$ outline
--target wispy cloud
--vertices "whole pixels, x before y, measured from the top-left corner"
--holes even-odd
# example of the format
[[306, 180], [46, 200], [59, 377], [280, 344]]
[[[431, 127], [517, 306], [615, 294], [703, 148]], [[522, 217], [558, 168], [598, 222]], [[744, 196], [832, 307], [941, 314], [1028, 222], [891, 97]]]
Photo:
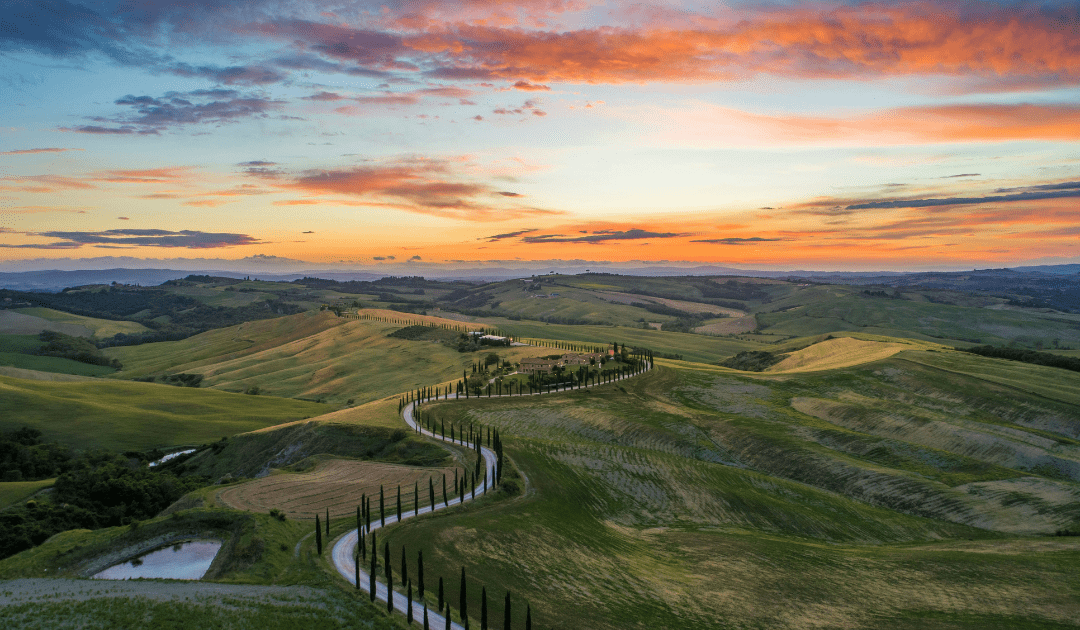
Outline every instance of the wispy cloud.
[[526, 236], [522, 238], [523, 242], [532, 244], [537, 243], [600, 243], [610, 241], [679, 238], [691, 235], [686, 233], [654, 232], [641, 229], [633, 228], [624, 231], [610, 230], [602, 230], [583, 236], [548, 235]]
[[306, 171], [293, 175], [274, 176], [272, 185], [281, 189], [301, 191], [310, 197], [297, 203], [313, 200], [342, 205], [367, 205], [392, 207], [411, 212], [469, 220], [486, 221], [507, 219], [528, 216], [562, 214], [558, 211], [518, 205], [492, 185], [465, 175], [462, 171], [462, 160], [442, 159], [399, 159], [377, 164], [335, 169]]
[[703, 243], [729, 245], [740, 245], [756, 243], [782, 241], [786, 239], [778, 238], [748, 237], [747, 238], [739, 237], [727, 237], [725, 238], [703, 239], [692, 240], [689, 242], [698, 243]]
[[486, 240], [489, 242], [495, 242], [501, 240], [514, 238], [537, 231], [536, 229], [526, 229], [512, 232], [494, 235], [488, 237], [484, 237], [477, 240]]
[[201, 249], [220, 248], [258, 244], [262, 241], [248, 235], [229, 233], [211, 233], [191, 230], [173, 231], [154, 229], [116, 229], [96, 232], [70, 231], [52, 231], [28, 233], [28, 235], [43, 238], [58, 239], [54, 242], [39, 244], [0, 244], [0, 247], [27, 249], [77, 249], [85, 246], [104, 247], [147, 247]]
[[84, 149], [72, 148], [35, 148], [33, 149], [10, 150], [0, 152], [0, 155], [17, 155], [40, 154], [61, 153], [71, 151], [81, 151]]
[[238, 92], [230, 89], [206, 89], [186, 92], [169, 92], [160, 97], [127, 95], [115, 101], [116, 105], [129, 108], [131, 112], [108, 117], [99, 115], [90, 119], [97, 124], [72, 127], [62, 127], [61, 130], [93, 134], [121, 135], [140, 134], [155, 135], [170, 128], [201, 124], [227, 124], [250, 118], [268, 118], [271, 112], [279, 110], [286, 102]]

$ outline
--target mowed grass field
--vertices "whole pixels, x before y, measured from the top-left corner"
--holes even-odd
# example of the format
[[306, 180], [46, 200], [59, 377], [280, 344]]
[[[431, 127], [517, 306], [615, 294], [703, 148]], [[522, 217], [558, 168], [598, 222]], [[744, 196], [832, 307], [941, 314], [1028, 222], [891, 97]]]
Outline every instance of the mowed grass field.
[[485, 318], [484, 321], [523, 339], [559, 340], [604, 346], [613, 342], [652, 350], [657, 353], [678, 354], [688, 361], [713, 363], [747, 350], [770, 350], [767, 344], [730, 337], [717, 337], [688, 333], [668, 332], [650, 329], [610, 326], [581, 325], [577, 326], [520, 321], [497, 318]]
[[419, 484], [419, 506], [424, 507], [430, 504], [429, 479], [435, 486], [437, 504], [442, 502], [443, 477], [445, 476], [449, 495], [453, 498], [453, 479], [458, 468], [426, 468], [376, 462], [333, 459], [319, 462], [313, 471], [300, 473], [282, 472], [227, 488], [217, 493], [216, 500], [222, 505], [236, 509], [257, 512], [266, 512], [274, 508], [281, 510], [291, 519], [313, 519], [316, 514], [323, 515], [328, 508], [331, 518], [340, 518], [354, 515], [364, 495], [372, 500], [373, 514], [377, 519], [379, 512], [379, 490], [383, 488], [387, 515], [396, 514], [397, 492], [400, 486], [403, 511], [411, 513], [415, 505], [414, 492]]
[[82, 449], [99, 447], [122, 451], [207, 443], [242, 432], [321, 414], [332, 409], [326, 405], [302, 401], [136, 382], [119, 382], [103, 379], [74, 382], [37, 381], [0, 376], [0, 430], [11, 430], [26, 426], [42, 430], [45, 439]]
[[[550, 349], [526, 347], [490, 348], [464, 353], [437, 342], [399, 339], [387, 336], [404, 325], [377, 321], [340, 318], [328, 312], [316, 312], [245, 324], [209, 332], [181, 341], [112, 349], [107, 353], [120, 359], [126, 368], [115, 377], [130, 378], [163, 373], [198, 373], [205, 376], [201, 387], [240, 392], [256, 386], [264, 394], [345, 404], [351, 401], [358, 405], [425, 386], [458, 380], [463, 371], [493, 351], [503, 359], [517, 362], [524, 357], [550, 354]], [[422, 319], [456, 325], [460, 323], [428, 317]]]
[[52, 486], [56, 482], [55, 478], [34, 481], [0, 482], [0, 510], [14, 504], [22, 502], [41, 490]]
[[57, 324], [64, 324], [81, 327], [89, 331], [92, 336], [103, 339], [120, 333], [134, 334], [150, 330], [138, 322], [118, 320], [108, 320], [79, 315], [42, 307], [29, 308], [15, 309], [14, 312], [38, 318]]
[[[1080, 530], [1080, 493], [1074, 472], [1080, 404], [1065, 396], [1049, 399], [1021, 383], [1038, 381], [1070, 391], [1080, 374], [1021, 364], [1009, 385], [981, 377], [979, 357], [922, 346], [860, 364], [808, 372], [744, 373], [724, 369], [662, 368], [620, 384], [548, 397], [442, 403], [428, 408], [446, 418], [500, 428], [510, 456], [528, 479], [531, 492], [525, 497], [398, 525], [384, 535], [395, 555], [403, 544], [413, 558], [422, 549], [428, 575], [456, 576], [464, 565], [470, 578], [470, 609], [476, 611], [481, 583], [489, 590], [489, 612], [499, 629], [504, 588], [529, 598], [537, 627], [670, 628], [1068, 628], [1080, 620], [1080, 538], [1051, 536], [1056, 529]], [[449, 599], [457, 602], [457, 580], [451, 579]], [[804, 354], [826, 354], [829, 345]]]

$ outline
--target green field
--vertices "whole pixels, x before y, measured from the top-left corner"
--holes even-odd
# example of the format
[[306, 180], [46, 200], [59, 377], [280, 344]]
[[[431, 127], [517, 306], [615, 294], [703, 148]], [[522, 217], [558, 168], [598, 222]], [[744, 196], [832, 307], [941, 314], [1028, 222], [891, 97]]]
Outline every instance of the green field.
[[45, 479], [34, 481], [0, 482], [0, 510], [29, 498], [32, 495], [45, 488], [51, 487], [56, 479]]
[[36, 307], [30, 308], [15, 309], [15, 312], [40, 318], [52, 322], [80, 326], [90, 331], [92, 335], [98, 338], [108, 338], [120, 333], [133, 334], [150, 330], [140, 323], [129, 321], [109, 320], [83, 316], [47, 308]]
[[108, 349], [107, 356], [119, 358], [125, 369], [115, 377], [129, 378], [162, 373], [199, 373], [205, 376], [201, 386], [228, 391], [242, 391], [255, 386], [266, 394], [332, 402], [362, 404], [413, 389], [459, 379], [464, 370], [493, 350], [506, 360], [518, 361], [521, 357], [548, 354], [549, 350], [525, 347], [491, 348], [465, 353], [433, 341], [405, 340], [386, 336], [402, 326], [375, 321], [338, 318], [330, 312], [311, 312], [211, 331], [181, 341]]
[[511, 320], [498, 318], [485, 318], [481, 320], [519, 338], [532, 339], [571, 341], [604, 346], [613, 342], [650, 349], [657, 353], [679, 354], [687, 361], [712, 363], [746, 350], [768, 349], [764, 344], [733, 337], [716, 337], [687, 333], [667, 332], [625, 327], [586, 325], [575, 326]]
[[88, 364], [61, 357], [39, 356], [31, 354], [45, 344], [35, 335], [20, 335], [0, 334], [0, 366], [4, 366], [26, 370], [85, 376], [103, 376], [117, 371], [112, 367]]
[[[983, 379], [979, 356], [961, 372], [971, 354], [911, 349], [874, 363], [827, 371], [776, 375], [666, 367], [619, 385], [549, 397], [443, 403], [433, 408], [445, 418], [499, 428], [514, 462], [529, 480], [527, 498], [484, 504], [402, 525], [387, 534], [392, 547], [424, 552], [426, 571], [455, 577], [464, 565], [471, 577], [497, 594], [495, 620], [504, 587], [529, 596], [542, 627], [639, 628], [666, 627], [798, 628], [811, 626], [888, 628], [1071, 627], [1080, 612], [1080, 580], [1070, 566], [1080, 558], [1080, 539], [1036, 537], [1061, 529], [1080, 530], [1080, 469], [1076, 469], [1080, 403], [1017, 386], [1019, 381], [1052, 383], [1066, 391], [1080, 383], [1080, 375], [1020, 364], [1028, 377], [1009, 384]], [[933, 360], [951, 365], [947, 374]], [[449, 597], [456, 602], [456, 579]]]
[[0, 366], [5, 366], [22, 369], [83, 376], [103, 376], [117, 372], [113, 367], [93, 365], [59, 357], [37, 356], [18, 353], [0, 352]]
[[143, 450], [180, 445], [197, 445], [219, 440], [223, 437], [324, 413], [333, 409], [321, 404], [262, 396], [254, 396], [146, 383], [99, 380], [83, 382], [55, 382], [26, 380], [0, 376], [0, 430], [10, 430], [25, 426], [42, 430], [46, 439], [77, 448], [107, 448], [115, 450]]
[[1080, 315], [1060, 313], [1045, 313], [1029, 309], [1008, 309], [953, 305], [911, 300], [868, 297], [857, 288], [841, 286], [806, 287], [790, 297], [772, 304], [757, 315], [760, 332], [798, 337], [841, 331], [861, 331], [874, 334], [963, 342], [967, 344], [990, 344], [1003, 345], [1013, 341], [1029, 347], [1037, 343], [1050, 347], [1056, 342], [1072, 346], [1080, 344]]
[[[911, 289], [872, 292], [858, 287], [741, 278], [634, 278], [594, 275], [534, 279], [469, 287], [462, 319], [545, 344], [463, 353], [438, 341], [388, 337], [402, 325], [309, 312], [217, 329], [179, 341], [109, 348], [125, 368], [109, 378], [70, 383], [0, 377], [0, 431], [29, 425], [70, 446], [136, 450], [217, 442], [172, 470], [224, 482], [284, 469], [305, 474], [292, 491], [298, 514], [331, 507], [334, 515], [351, 512], [357, 488], [381, 483], [365, 460], [406, 466], [470, 468], [472, 455], [408, 432], [397, 411], [398, 396], [417, 387], [452, 383], [491, 350], [508, 360], [563, 353], [557, 346], [627, 344], [684, 360], [662, 359], [651, 372], [614, 384], [541, 397], [484, 398], [427, 405], [439, 420], [500, 430], [520, 492], [497, 492], [466, 506], [394, 526], [377, 536], [391, 545], [396, 571], [403, 545], [415, 577], [417, 552], [423, 550], [430, 603], [440, 575], [456, 610], [459, 571], [467, 568], [473, 627], [479, 627], [480, 588], [486, 586], [492, 630], [502, 629], [502, 595], [512, 590], [518, 625], [527, 599], [537, 628], [639, 629], [668, 628], [1076, 628], [1080, 610], [1080, 373], [958, 352], [952, 346], [1015, 343], [1024, 347], [1080, 346], [1080, 315], [1010, 307], [1002, 297]], [[38, 547], [0, 562], [0, 577], [76, 576], [85, 559], [155, 532], [210, 523], [237, 542], [211, 579], [236, 584], [305, 584], [333, 591], [276, 606], [249, 602], [52, 601], [41, 607], [0, 608], [4, 625], [42, 625], [62, 617], [123, 626], [131, 619], [206, 619], [221, 605], [226, 623], [266, 626], [405, 626], [374, 615], [316, 551], [309, 522], [225, 509], [220, 494], [252, 486], [210, 486], [189, 494], [154, 520], [134, 527], [64, 533]], [[740, 304], [757, 330], [711, 336], [643, 329], [641, 323], [673, 320], [625, 303], [650, 292], [689, 310], [702, 300]], [[368, 303], [371, 297], [256, 280], [176, 285], [172, 290], [216, 306], [239, 306], [275, 296], [306, 305]], [[786, 355], [762, 372], [743, 372], [716, 364], [746, 350]], [[18, 353], [34, 349], [36, 336], [1, 335], [0, 362], [46, 359]], [[202, 388], [181, 388], [129, 380], [176, 373], [203, 374]], [[388, 286], [386, 292], [400, 302], [432, 302], [450, 291]], [[0, 485], [0, 506], [20, 501], [49, 481]], [[351, 515], [331, 522], [332, 538], [356, 526]], [[275, 489], [248, 501], [259, 510], [274, 504]], [[546, 324], [528, 317], [591, 321], [589, 325]]]

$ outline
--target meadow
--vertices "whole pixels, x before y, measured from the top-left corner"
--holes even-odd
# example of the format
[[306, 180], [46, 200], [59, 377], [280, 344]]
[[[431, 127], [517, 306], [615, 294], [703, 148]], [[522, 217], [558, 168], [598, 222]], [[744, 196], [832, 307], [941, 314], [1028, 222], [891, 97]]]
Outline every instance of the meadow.
[[0, 510], [25, 500], [40, 491], [53, 485], [56, 478], [30, 481], [0, 482]]
[[[627, 344], [683, 360], [660, 359], [652, 372], [615, 384], [547, 396], [439, 402], [426, 407], [437, 419], [499, 429], [522, 493], [496, 493], [470, 504], [393, 526], [378, 534], [396, 561], [405, 546], [413, 576], [417, 551], [423, 550], [430, 604], [437, 576], [447, 577], [447, 598], [457, 606], [457, 576], [465, 566], [475, 623], [481, 586], [487, 586], [492, 630], [502, 628], [502, 596], [512, 590], [519, 615], [528, 600], [537, 628], [1068, 628], [1080, 617], [1080, 423], [1080, 373], [954, 351], [976, 341], [1073, 345], [1077, 316], [1003, 307], [1003, 300], [905, 290], [885, 298], [851, 287], [765, 280], [580, 277], [545, 279], [539, 292], [560, 296], [529, 299], [520, 281], [480, 286], [499, 314], [620, 322], [626, 325], [566, 325], [471, 314], [452, 316], [546, 344], [462, 353], [437, 341], [388, 337], [404, 325], [314, 311], [214, 330], [179, 341], [107, 349], [126, 366], [111, 378], [68, 383], [0, 378], [0, 416], [43, 429], [48, 437], [91, 435], [95, 444], [117, 449], [215, 443], [172, 469], [222, 483], [195, 491], [141, 527], [69, 533], [0, 563], [1, 576], [77, 575], [79, 559], [191, 519], [217, 521], [235, 543], [213, 580], [230, 583], [314, 585], [321, 604], [292, 618], [289, 604], [273, 609], [285, 619], [318, 618], [329, 624], [404, 623], [373, 611], [338, 579], [326, 552], [316, 554], [310, 519], [331, 510], [330, 540], [354, 527], [359, 497], [385, 485], [390, 508], [401, 482], [403, 509], [411, 508], [413, 483], [427, 504], [427, 480], [457, 469], [472, 470], [472, 452], [408, 432], [398, 413], [398, 395], [422, 386], [451, 384], [491, 350], [508, 359], [562, 353], [552, 346]], [[627, 303], [639, 300], [706, 314], [749, 315], [701, 321], [713, 336], [643, 329], [640, 321], [668, 320]], [[117, 615], [208, 615], [214, 604], [151, 603], [135, 596], [116, 604]], [[744, 372], [717, 365], [744, 350], [773, 352], [780, 359], [762, 372]], [[245, 293], [186, 286], [200, 300], [225, 300], [283, 290], [280, 283], [244, 282]], [[101, 603], [56, 601], [37, 614], [111, 619]], [[203, 374], [202, 390], [126, 381], [122, 379], [177, 373]], [[462, 326], [454, 319], [364, 309], [366, 315]], [[237, 620], [266, 620], [258, 605], [236, 603], [228, 611]], [[27, 625], [41, 618], [21, 604], [10, 618]], [[355, 601], [358, 615], [345, 617], [335, 603]], [[20, 502], [30, 489], [10, 487], [0, 491]], [[285, 521], [268, 516], [269, 509], [284, 510]], [[257, 387], [259, 396], [233, 394]]]
[[[1080, 493], [1072, 473], [1078, 404], [1004, 386], [958, 370], [946, 376], [926, 363], [962, 355], [920, 344], [868, 363], [828, 369], [820, 361], [830, 346], [803, 354], [819, 356], [813, 371], [748, 374], [720, 368], [662, 367], [622, 384], [550, 397], [441, 403], [431, 408], [445, 418], [500, 428], [510, 456], [529, 481], [526, 497], [404, 523], [385, 534], [392, 546], [424, 551], [426, 571], [453, 576], [461, 569], [495, 593], [496, 621], [503, 587], [526, 595], [543, 627], [646, 628], [654, 627], [795, 628], [812, 626], [884, 628], [1073, 627], [1080, 611], [1080, 582], [1070, 568], [1080, 553], [1080, 540], [1051, 534], [1080, 526]], [[1028, 372], [1028, 381], [1051, 380], [1070, 388], [1074, 377], [1045, 369]]]
[[[547, 354], [547, 350], [528, 347], [490, 348], [462, 353], [452, 347], [433, 341], [399, 339], [387, 336], [401, 326], [380, 321], [340, 318], [329, 312], [312, 312], [210, 331], [181, 341], [110, 349], [105, 354], [119, 359], [125, 367], [115, 378], [131, 378], [160, 373], [196, 373], [204, 375], [201, 387], [240, 392], [256, 386], [262, 394], [322, 401], [339, 405], [362, 404], [423, 386], [456, 381], [466, 369], [492, 351], [503, 359], [517, 362], [523, 357]], [[459, 326], [459, 322], [416, 316], [411, 318]]]
[[26, 426], [41, 430], [47, 439], [80, 449], [105, 448], [116, 450], [146, 450], [182, 445], [197, 445], [215, 441], [230, 435], [307, 417], [316, 416], [332, 410], [329, 406], [310, 402], [156, 384], [97, 379], [74, 382], [30, 380], [0, 376], [0, 429], [11, 430]]

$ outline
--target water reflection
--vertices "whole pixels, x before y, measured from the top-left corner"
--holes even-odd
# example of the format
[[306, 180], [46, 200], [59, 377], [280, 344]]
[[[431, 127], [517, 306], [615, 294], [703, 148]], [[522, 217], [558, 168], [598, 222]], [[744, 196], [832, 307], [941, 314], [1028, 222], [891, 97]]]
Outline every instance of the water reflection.
[[114, 565], [92, 576], [96, 579], [110, 579], [115, 580], [139, 578], [159, 578], [185, 580], [199, 580], [205, 574], [221, 546], [221, 541], [203, 540], [180, 542], [171, 546], [159, 548], [125, 563]]

